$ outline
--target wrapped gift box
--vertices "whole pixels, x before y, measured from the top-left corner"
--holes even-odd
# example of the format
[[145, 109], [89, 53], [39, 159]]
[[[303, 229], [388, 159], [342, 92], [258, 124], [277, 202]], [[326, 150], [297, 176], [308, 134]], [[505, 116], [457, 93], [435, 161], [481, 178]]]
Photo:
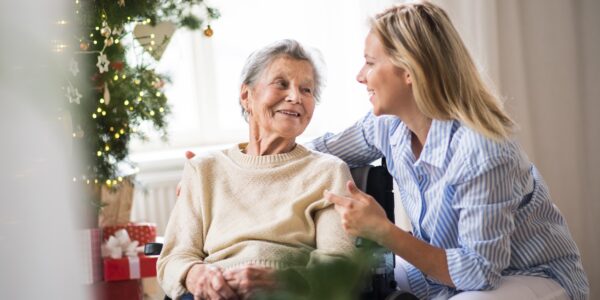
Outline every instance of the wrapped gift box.
[[94, 229], [84, 229], [80, 231], [80, 241], [83, 253], [82, 257], [83, 259], [83, 267], [84, 271], [83, 284], [91, 284], [102, 280], [102, 268], [103, 270], [101, 253], [100, 230], [96, 228]]
[[143, 294], [142, 287], [140, 278], [133, 280], [114, 281], [108, 282], [98, 282], [92, 285], [92, 291], [93, 295], [92, 299], [97, 300], [143, 300]]
[[156, 225], [152, 223], [128, 223], [130, 224], [123, 225], [107, 226], [102, 228], [102, 233], [103, 241], [107, 241], [111, 235], [113, 235], [117, 230], [124, 229], [126, 230], [129, 236], [132, 241], [138, 241], [141, 246], [147, 243], [154, 242], [156, 238]]
[[136, 257], [126, 257], [118, 259], [104, 258], [104, 281], [114, 281], [136, 279], [156, 276], [156, 264], [158, 257], [156, 256], [150, 256], [140, 255]]

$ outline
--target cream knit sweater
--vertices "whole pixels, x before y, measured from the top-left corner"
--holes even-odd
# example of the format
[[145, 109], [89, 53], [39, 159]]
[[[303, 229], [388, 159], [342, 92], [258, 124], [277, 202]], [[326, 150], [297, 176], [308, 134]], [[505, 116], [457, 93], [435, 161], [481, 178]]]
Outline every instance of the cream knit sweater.
[[339, 216], [328, 201], [322, 197], [324, 189], [343, 195], [347, 194], [345, 184], [351, 177], [348, 167], [341, 160], [330, 155], [312, 151], [298, 144], [290, 153], [274, 155], [258, 156], [245, 155], [241, 150], [246, 145], [240, 144], [230, 149], [206, 154], [185, 163], [180, 195], [172, 212], [166, 229], [164, 246], [157, 264], [159, 282], [167, 295], [174, 299], [186, 292], [184, 285], [186, 275], [191, 266], [198, 263], [210, 263], [226, 269], [252, 264], [281, 269], [290, 266], [308, 266], [335, 256], [346, 256], [352, 253], [354, 246], [353, 241], [343, 230]]

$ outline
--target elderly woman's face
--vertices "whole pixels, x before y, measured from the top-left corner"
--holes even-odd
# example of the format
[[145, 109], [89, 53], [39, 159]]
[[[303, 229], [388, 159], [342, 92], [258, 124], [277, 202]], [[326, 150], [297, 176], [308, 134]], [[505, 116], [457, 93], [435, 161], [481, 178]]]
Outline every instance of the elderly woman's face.
[[260, 134], [274, 134], [286, 138], [295, 138], [303, 132], [311, 120], [315, 108], [314, 89], [314, 77], [313, 68], [308, 61], [292, 59], [287, 57], [281, 57], [274, 60], [263, 72], [260, 78], [253, 87], [242, 86], [241, 99], [242, 103], [249, 115], [250, 126], [257, 127]]

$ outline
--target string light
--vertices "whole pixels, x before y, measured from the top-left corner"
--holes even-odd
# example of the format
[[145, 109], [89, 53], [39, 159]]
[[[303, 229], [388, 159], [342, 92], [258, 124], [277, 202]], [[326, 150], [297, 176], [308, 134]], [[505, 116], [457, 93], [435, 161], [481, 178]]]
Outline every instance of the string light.
[[125, 100], [124, 103], [125, 106], [128, 106], [129, 105], [129, 101], [127, 100]]
[[73, 182], [76, 182], [77, 181], [76, 177], [73, 177]]
[[94, 183], [97, 184], [98, 184], [98, 179], [94, 179]]
[[120, 133], [122, 136], [125, 132], [124, 129], [120, 129]]
[[113, 132], [114, 131], [114, 127], [111, 126], [109, 129], [110, 132]]
[[110, 150], [110, 147], [107, 145], [106, 144], [104, 149], [106, 153], [107, 152]]
[[97, 155], [98, 157], [102, 156], [102, 152], [101, 151], [97, 151]]
[[102, 104], [104, 104], [105, 101], [104, 98], [100, 98], [99, 102]]
[[119, 139], [120, 138], [120, 134], [118, 133], [117, 133], [114, 135], [115, 139]]
[[123, 180], [123, 179], [120, 175], [118, 178], [119, 183], [120, 182], [124, 181]]
[[94, 39], [93, 44], [95, 44], [96, 46], [97, 42], [96, 39], [95, 41]]
[[96, 119], [97, 117], [96, 113], [93, 113], [92, 116], [93, 119]]
[[97, 109], [98, 114], [99, 113], [103, 110], [99, 107]]
[[156, 115], [155, 114], [155, 113], [152, 109], [150, 112], [151, 117], [152, 116]]
[[106, 116], [107, 112], [106, 111], [102, 111], [102, 116]]
[[164, 108], [162, 107], [160, 107], [159, 110], [162, 114], [164, 112]]
[[156, 92], [156, 95], [157, 97], [161, 97], [162, 93], [160, 92]]

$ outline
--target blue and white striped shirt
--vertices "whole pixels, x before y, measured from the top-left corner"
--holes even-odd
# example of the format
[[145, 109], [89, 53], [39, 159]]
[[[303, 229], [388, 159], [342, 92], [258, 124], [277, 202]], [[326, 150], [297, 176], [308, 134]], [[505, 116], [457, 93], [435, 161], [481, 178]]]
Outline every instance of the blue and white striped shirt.
[[516, 275], [540, 276], [556, 280], [573, 299], [588, 299], [589, 287], [581, 262], [579, 252], [559, 211], [551, 202], [546, 184], [516, 143], [509, 141], [498, 144], [456, 121], [433, 121], [420, 157], [416, 160], [411, 149], [411, 132], [397, 117], [389, 116], [376, 117], [371, 112], [353, 126], [338, 134], [327, 134], [311, 142], [311, 148], [338, 156], [352, 167], [362, 166], [384, 156], [389, 170], [398, 185], [401, 200], [411, 222], [414, 235], [432, 245], [445, 249], [450, 274], [456, 289], [443, 286], [407, 262], [404, 266], [412, 292], [420, 298], [429, 298], [441, 292], [457, 293], [461, 291], [493, 289], [499, 285], [501, 276]]

